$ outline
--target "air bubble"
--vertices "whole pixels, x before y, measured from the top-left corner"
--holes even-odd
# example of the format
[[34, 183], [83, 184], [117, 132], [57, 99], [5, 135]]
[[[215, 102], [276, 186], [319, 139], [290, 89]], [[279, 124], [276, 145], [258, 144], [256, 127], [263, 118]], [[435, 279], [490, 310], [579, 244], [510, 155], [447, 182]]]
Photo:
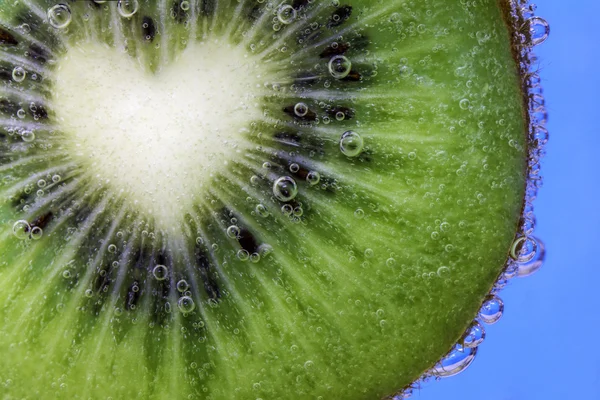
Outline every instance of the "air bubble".
[[471, 102], [467, 99], [461, 99], [459, 103], [461, 109], [465, 110], [469, 109], [470, 103]]
[[364, 210], [360, 208], [359, 208], [355, 210], [354, 213], [355, 218], [360, 219], [362, 219], [364, 216]]
[[269, 214], [268, 209], [262, 204], [258, 204], [255, 208], [256, 213], [262, 217], [267, 217]]
[[35, 139], [35, 134], [31, 131], [23, 131], [21, 135], [22, 140], [29, 143], [34, 141]]
[[294, 111], [295, 115], [299, 117], [303, 117], [307, 115], [309, 110], [308, 106], [304, 103], [300, 102], [301, 103], [297, 103], [294, 107]]
[[531, 236], [523, 236], [516, 239], [511, 247], [510, 254], [511, 258], [515, 260], [520, 263], [525, 263], [531, 261], [534, 257], [537, 251], [538, 244], [535, 238]]
[[342, 136], [340, 142], [340, 149], [344, 155], [350, 157], [354, 157], [360, 154], [362, 151], [364, 143], [362, 137], [357, 133], [353, 131], [346, 131]]
[[547, 21], [540, 17], [535, 16], [529, 19], [525, 22], [524, 27], [528, 28], [530, 36], [530, 40], [529, 44], [532, 46], [536, 46], [541, 44], [546, 41], [549, 36], [550, 32], [550, 27]]
[[281, 208], [282, 213], [287, 216], [290, 216], [293, 212], [293, 208], [292, 206], [288, 204], [284, 204]]
[[349, 59], [344, 56], [340, 55], [336, 55], [329, 60], [328, 67], [329, 71], [332, 76], [337, 79], [342, 79], [348, 76], [351, 71], [352, 64]]
[[84, 293], [85, 296], [89, 298], [91, 298], [93, 295], [93, 291], [90, 289], [86, 289]]
[[484, 341], [485, 337], [485, 330], [483, 326], [476, 320], [472, 322], [472, 323], [465, 333], [462, 340], [462, 346], [468, 348], [474, 348], [480, 345]]
[[139, 6], [138, 0], [119, 0], [118, 5], [118, 10], [119, 14], [123, 17], [128, 18], [132, 17], [138, 10]]
[[179, 281], [178, 281], [176, 285], [177, 290], [182, 293], [188, 290], [189, 289], [189, 285], [187, 281], [183, 279]]
[[235, 238], [239, 237], [240, 233], [240, 229], [238, 226], [234, 225], [228, 227], [226, 232], [228, 237], [231, 238]]
[[68, 279], [72, 277], [70, 276], [72, 276], [70, 271], [68, 270], [64, 270], [62, 274], [63, 278]]
[[259, 262], [261, 257], [260, 254], [256, 253], [252, 253], [250, 256], [250, 261], [254, 263], [255, 263]]
[[240, 249], [237, 253], [237, 258], [242, 261], [246, 261], [249, 259], [250, 255], [248, 251], [244, 249]]
[[336, 120], [341, 121], [343, 121], [345, 119], [345, 115], [344, 113], [340, 111], [341, 112], [337, 112], [335, 116], [336, 116]]
[[117, 246], [113, 244], [110, 244], [108, 247], [108, 252], [112, 253], [116, 253], [117, 249]]
[[477, 353], [477, 347], [473, 348], [464, 348], [458, 344], [454, 349], [443, 358], [431, 371], [432, 375], [443, 378], [454, 376], [464, 371], [467, 367], [471, 365], [474, 360]]
[[484, 323], [489, 324], [493, 324], [497, 322], [502, 316], [504, 310], [504, 306], [503, 302], [499, 297], [495, 296], [489, 296], [484, 302], [479, 312], [478, 316]]
[[22, 67], [18, 66], [13, 69], [12, 73], [12, 77], [14, 81], [19, 83], [24, 81], [26, 77], [27, 73], [27, 71]]
[[295, 173], [297, 173], [299, 171], [300, 167], [297, 163], [292, 163], [289, 168], [290, 172]]
[[286, 25], [290, 24], [296, 19], [297, 13], [295, 9], [290, 5], [284, 5], [280, 7], [279, 8], [277, 12], [277, 19], [282, 23]]
[[445, 266], [440, 266], [437, 271], [437, 275], [441, 278], [448, 278], [450, 274], [450, 270], [449, 268]]
[[180, 4], [180, 8], [184, 11], [188, 11], [190, 9], [190, 5], [189, 1], [182, 1]]
[[320, 180], [320, 174], [316, 171], [309, 171], [306, 177], [307, 182], [311, 185], [313, 186], [318, 184]]
[[28, 222], [24, 220], [19, 220], [13, 224], [13, 233], [17, 238], [21, 239], [25, 239], [29, 237], [29, 235], [31, 228]]
[[71, 22], [72, 17], [70, 8], [64, 4], [58, 4], [48, 9], [47, 13], [48, 21], [52, 27], [59, 29], [63, 29], [67, 27]]
[[155, 279], [159, 281], [162, 281], [166, 279], [168, 275], [168, 270], [166, 266], [164, 265], [156, 265], [153, 269], [152, 273]]
[[43, 235], [43, 230], [39, 227], [33, 227], [31, 230], [31, 238], [35, 240], [40, 240]]
[[517, 263], [517, 277], [526, 277], [531, 275], [538, 271], [542, 267], [545, 257], [545, 246], [543, 242], [536, 238], [534, 238], [537, 244], [536, 249], [533, 255], [529, 261]]
[[192, 312], [195, 308], [195, 304], [192, 298], [188, 296], [182, 296], [178, 301], [178, 307], [182, 313], [188, 313]]
[[21, 108], [17, 112], [17, 117], [21, 118], [21, 119], [25, 118], [26, 114], [25, 110]]
[[40, 179], [39, 181], [38, 179], [37, 186], [40, 188], [46, 187], [47, 183], [44, 179]]
[[297, 184], [294, 179], [288, 176], [278, 178], [273, 185], [273, 193], [276, 198], [281, 201], [286, 202], [291, 200], [295, 198], [298, 192]]

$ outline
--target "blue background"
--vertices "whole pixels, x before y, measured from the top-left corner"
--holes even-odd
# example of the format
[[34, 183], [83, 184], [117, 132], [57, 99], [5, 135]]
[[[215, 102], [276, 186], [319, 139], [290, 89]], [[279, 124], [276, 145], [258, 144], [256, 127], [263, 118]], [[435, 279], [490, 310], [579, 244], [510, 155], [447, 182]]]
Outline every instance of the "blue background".
[[534, 50], [539, 57], [545, 95], [549, 116], [550, 139], [542, 166], [544, 184], [535, 203], [537, 222], [535, 234], [546, 243], [546, 262], [540, 271], [528, 278], [513, 280], [501, 294], [505, 304], [505, 315], [496, 325], [486, 326], [487, 336], [473, 364], [461, 374], [455, 377], [423, 384], [411, 398], [421, 400], [600, 400], [600, 233], [600, 169], [597, 165], [600, 161], [600, 0], [537, 0], [537, 14], [549, 21], [551, 29], [550, 38]]

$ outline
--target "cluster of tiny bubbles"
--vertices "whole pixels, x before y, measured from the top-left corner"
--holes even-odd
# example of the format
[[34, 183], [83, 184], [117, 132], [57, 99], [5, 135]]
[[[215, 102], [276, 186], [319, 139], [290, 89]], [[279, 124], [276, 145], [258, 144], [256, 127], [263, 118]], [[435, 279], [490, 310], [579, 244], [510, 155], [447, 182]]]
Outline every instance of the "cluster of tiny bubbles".
[[281, 201], [286, 202], [291, 200], [295, 198], [298, 192], [298, 188], [296, 183], [294, 179], [288, 176], [284, 176], [279, 178], [274, 182], [273, 187], [273, 193], [276, 198]]
[[478, 347], [468, 348], [458, 344], [429, 372], [434, 376], [444, 378], [454, 376], [466, 370], [468, 366], [470, 366], [474, 360], [477, 353]]
[[342, 134], [340, 141], [340, 149], [343, 154], [349, 157], [353, 157], [357, 156], [362, 152], [364, 144], [362, 137], [357, 133], [353, 131], [347, 131]]
[[157, 265], [153, 268], [152, 273], [155, 279], [159, 281], [162, 281], [166, 279], [168, 275], [168, 270], [166, 266], [164, 265]]
[[118, 2], [118, 6], [117, 6], [119, 14], [123, 17], [128, 18], [132, 17], [138, 10], [139, 6], [138, 0], [119, 0]]
[[35, 139], [35, 133], [29, 130], [26, 130], [21, 133], [21, 137], [23, 141], [29, 143], [34, 141]]
[[502, 300], [498, 297], [493, 295], [487, 297], [479, 311], [478, 316], [484, 323], [489, 324], [494, 324], [502, 317], [504, 309], [504, 304]]
[[301, 117], [303, 117], [307, 115], [309, 110], [308, 106], [304, 103], [300, 102], [294, 105], [294, 112], [296, 116]]
[[189, 285], [187, 281], [183, 279], [177, 282], [176, 287], [179, 292], [182, 293], [186, 292], [189, 288]]
[[17, 238], [22, 239], [27, 239], [29, 236], [31, 229], [31, 228], [28, 222], [24, 220], [17, 220], [13, 225], [13, 233]]
[[306, 177], [307, 182], [312, 186], [316, 185], [318, 184], [320, 180], [320, 176], [319, 172], [315, 171], [309, 171]]
[[192, 298], [188, 296], [182, 296], [178, 301], [178, 306], [179, 310], [185, 314], [192, 312], [195, 308], [195, 304]]
[[240, 233], [240, 229], [239, 227], [235, 225], [232, 225], [227, 228], [226, 233], [229, 238], [233, 238], [234, 239], [239, 237]]
[[72, 18], [70, 9], [67, 5], [63, 4], [57, 4], [48, 9], [47, 14], [49, 24], [53, 27], [59, 29], [63, 29], [67, 27], [71, 22]]
[[331, 58], [328, 63], [328, 68], [329, 72], [333, 78], [338, 79], [342, 79], [348, 76], [351, 71], [352, 65], [350, 60], [346, 57], [342, 55], [336, 55]]
[[286, 25], [290, 24], [296, 19], [297, 13], [295, 9], [290, 5], [281, 5], [277, 11], [277, 18], [281, 23]]
[[12, 78], [14, 81], [19, 83], [24, 81], [26, 77], [27, 73], [27, 72], [23, 67], [19, 66], [18, 66], [13, 69], [12, 74]]

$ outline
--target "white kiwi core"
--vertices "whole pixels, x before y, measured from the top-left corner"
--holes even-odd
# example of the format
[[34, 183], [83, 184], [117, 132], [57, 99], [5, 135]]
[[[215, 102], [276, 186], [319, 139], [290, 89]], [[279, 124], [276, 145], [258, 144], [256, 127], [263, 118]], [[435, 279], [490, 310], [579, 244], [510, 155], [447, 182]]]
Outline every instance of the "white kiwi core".
[[236, 153], [245, 152], [249, 142], [244, 139], [251, 122], [262, 116], [258, 95], [262, 86], [258, 64], [241, 49], [218, 42], [193, 44], [158, 73], [146, 72], [141, 62], [114, 48], [88, 43], [70, 49], [57, 64], [53, 94], [53, 102], [60, 131], [66, 135], [66, 145], [75, 160], [82, 165], [84, 172], [126, 198], [161, 225], [177, 224], [194, 203], [206, 193], [206, 186], [214, 176], [224, 172]]

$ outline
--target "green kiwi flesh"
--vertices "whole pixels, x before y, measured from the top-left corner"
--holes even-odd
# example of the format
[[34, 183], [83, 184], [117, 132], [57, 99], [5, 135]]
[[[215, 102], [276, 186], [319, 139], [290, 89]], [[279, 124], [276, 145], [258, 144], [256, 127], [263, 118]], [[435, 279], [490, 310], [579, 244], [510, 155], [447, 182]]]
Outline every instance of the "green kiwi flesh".
[[[5, 399], [67, 398], [72, 399], [381, 399], [412, 383], [433, 366], [463, 334], [504, 266], [518, 225], [525, 189], [527, 147], [521, 83], [504, 14], [508, 3], [491, 0], [369, 0], [272, 2], [268, 0], [62, 1], [70, 15], [47, 13], [60, 3], [48, 0], [0, 1], [0, 374], [0, 392]], [[213, 56], [219, 63], [227, 52], [248, 60], [238, 85], [249, 84], [244, 104], [253, 109], [239, 115], [239, 99], [218, 100], [215, 119], [227, 133], [229, 147], [220, 148], [210, 129], [185, 132], [185, 169], [159, 182], [144, 183], [152, 194], [140, 193], [131, 175], [144, 169], [134, 150], [114, 158], [98, 144], [79, 153], [80, 125], [66, 121], [79, 111], [64, 108], [65, 70], [82, 64], [82, 77], [70, 95], [85, 92], [88, 100], [78, 105], [82, 114], [109, 120], [108, 108], [94, 108], [95, 89], [84, 85], [107, 69], [102, 58], [75, 56], [94, 47], [129, 62], [156, 87], [168, 69], [177, 67], [193, 47], [200, 66]], [[178, 86], [206, 80], [209, 92], [217, 96], [208, 71], [192, 78], [193, 69], [183, 69]], [[168, 108], [173, 99], [138, 99], [143, 109], [151, 114]], [[205, 92], [197, 93], [199, 107], [212, 106]], [[222, 91], [237, 96], [240, 90], [224, 85]]]

